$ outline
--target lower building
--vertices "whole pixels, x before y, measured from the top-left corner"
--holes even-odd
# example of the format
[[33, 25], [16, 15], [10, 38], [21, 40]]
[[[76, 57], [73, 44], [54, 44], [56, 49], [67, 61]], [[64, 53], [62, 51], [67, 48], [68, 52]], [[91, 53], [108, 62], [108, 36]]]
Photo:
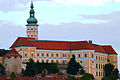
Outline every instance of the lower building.
[[83, 67], [86, 73], [90, 73], [94, 75], [94, 77], [98, 80], [102, 80], [100, 79], [104, 76], [104, 72], [103, 68], [105, 64], [109, 63], [113, 64], [117, 69], [117, 54], [114, 50], [111, 45], [101, 45], [93, 44], [92, 41], [50, 41], [36, 40], [33, 38], [22, 37], [18, 37], [16, 41], [15, 41], [11, 47], [12, 48], [17, 49], [15, 50], [19, 52], [18, 53], [22, 56], [22, 62], [24, 63], [28, 61], [31, 57], [36, 63], [37, 61], [41, 62], [45, 62], [52, 63], [67, 64], [72, 56], [74, 54], [76, 58], [76, 61], [80, 63]]

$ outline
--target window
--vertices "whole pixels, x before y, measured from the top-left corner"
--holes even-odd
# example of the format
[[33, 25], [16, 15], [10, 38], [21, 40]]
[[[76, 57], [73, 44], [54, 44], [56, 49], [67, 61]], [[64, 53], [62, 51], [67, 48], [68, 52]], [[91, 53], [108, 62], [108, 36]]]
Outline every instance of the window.
[[31, 53], [31, 57], [33, 57], [34, 52], [32, 50]]
[[56, 57], [58, 57], [58, 54], [56, 54]]
[[42, 60], [42, 63], [44, 63], [44, 60]]
[[98, 76], [98, 72], [96, 72], [96, 76]]
[[94, 61], [91, 62], [94, 63]]
[[66, 63], [66, 60], [63, 60], [63, 63]]
[[33, 35], [30, 36], [33, 37]]
[[37, 30], [37, 28], [34, 29]]
[[87, 54], [85, 54], [85, 57], [87, 57]]
[[28, 36], [29, 38], [29, 35]]
[[102, 65], [101, 63], [101, 70], [103, 66]]
[[27, 57], [27, 53], [25, 53], [25, 57]]
[[96, 63], [96, 68], [97, 70], [98, 66]]
[[66, 54], [63, 54], [63, 57], [66, 57]]
[[109, 58], [108, 61], [109, 62], [110, 62]]
[[29, 28], [28, 29], [29, 31]]
[[56, 63], [58, 63], [58, 60], [56, 60]]
[[94, 57], [93, 53], [92, 56], [93, 57]]
[[49, 57], [49, 56], [48, 52], [46, 56]]
[[99, 70], [100, 68], [100, 63], [99, 65]]
[[101, 59], [102, 61], [102, 56]]
[[37, 35], [34, 36], [37, 37]]
[[96, 55], [96, 59], [97, 61], [97, 57]]
[[44, 56], [44, 53], [42, 53], [42, 56]]
[[51, 60], [52, 63], [55, 61]]
[[99, 55], [99, 59], [100, 61], [100, 57]]
[[33, 53], [31, 53], [32, 58], [33, 57]]
[[45, 61], [48, 63], [49, 61], [50, 60]]
[[79, 57], [80, 59], [80, 55], [79, 53]]
[[100, 73], [99, 71], [99, 75], [100, 77]]
[[101, 71], [101, 75], [102, 77], [102, 73]]
[[37, 53], [37, 56], [39, 56], [39, 53]]
[[51, 54], [52, 57], [54, 57], [54, 54]]
[[33, 30], [33, 28], [30, 29]]
[[82, 61], [79, 62], [82, 63]]

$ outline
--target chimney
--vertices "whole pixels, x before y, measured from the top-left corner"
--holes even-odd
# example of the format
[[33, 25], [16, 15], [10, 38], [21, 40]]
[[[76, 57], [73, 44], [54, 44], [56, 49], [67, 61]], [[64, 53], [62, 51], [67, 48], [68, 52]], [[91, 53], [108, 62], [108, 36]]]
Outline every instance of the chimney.
[[89, 40], [89, 43], [92, 44], [92, 40]]

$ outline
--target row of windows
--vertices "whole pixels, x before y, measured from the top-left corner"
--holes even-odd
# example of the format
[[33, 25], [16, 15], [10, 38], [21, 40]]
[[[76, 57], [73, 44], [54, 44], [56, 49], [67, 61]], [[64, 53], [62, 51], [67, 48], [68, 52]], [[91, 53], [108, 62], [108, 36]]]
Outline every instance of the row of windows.
[[105, 60], [106, 62], [107, 59], [103, 57], [97, 56], [96, 55], [96, 60], [103, 60], [104, 61]]
[[96, 72], [96, 76], [104, 76], [104, 72]]
[[104, 68], [104, 64], [96, 64], [96, 69], [103, 69]]
[[[40, 55], [43, 57], [45, 57], [45, 54], [43, 53]], [[55, 54], [51, 54], [51, 58], [52, 57], [55, 57]], [[50, 54], [47, 53], [46, 56], [49, 57], [50, 55]], [[62, 57], [66, 57], [66, 54], [63, 54]], [[37, 54], [38, 58], [40, 56], [38, 52]], [[59, 54], [56, 54], [56, 57], [59, 57]], [[25, 57], [27, 57], [27, 53], [25, 53]], [[32, 58], [33, 57], [33, 53], [31, 53]]]
[[[30, 35], [32, 36], [28, 35], [28, 37], [34, 37], [34, 36], [34, 35]], [[36, 34], [35, 37], [37, 37], [37, 36]]]
[[[46, 55], [43, 53], [40, 55], [43, 57]], [[62, 54], [62, 57], [66, 57], [66, 54]], [[47, 52], [46, 56], [49, 57], [50, 56]], [[51, 54], [51, 57], [54, 57], [55, 55], [53, 54]], [[59, 54], [56, 54], [56, 56], [57, 57], [59, 57]], [[40, 56], [38, 52], [37, 55], [38, 56]], [[87, 54], [85, 54], [85, 57], [87, 57]], [[25, 54], [25, 58], [27, 55], [28, 54]], [[80, 59], [80, 55], [79, 53], [79, 57]], [[32, 52], [31, 55], [33, 55]], [[93, 53], [92, 56], [93, 58]], [[69, 56], [70, 56], [70, 55], [69, 54]]]
[[[34, 29], [34, 28], [30, 28], [32, 29], [28, 28], [28, 30], [34, 30]], [[36, 27], [35, 30], [37, 30], [37, 29]]]
[[[41, 62], [45, 62], [44, 63], [46, 62], [47, 63], [61, 63], [57, 60], [41, 60]], [[62, 63], [67, 63], [67, 61], [65, 60], [63, 60]], [[29, 60], [25, 59], [25, 63], [26, 62]], [[36, 60], [39, 62], [40, 62], [40, 60]]]

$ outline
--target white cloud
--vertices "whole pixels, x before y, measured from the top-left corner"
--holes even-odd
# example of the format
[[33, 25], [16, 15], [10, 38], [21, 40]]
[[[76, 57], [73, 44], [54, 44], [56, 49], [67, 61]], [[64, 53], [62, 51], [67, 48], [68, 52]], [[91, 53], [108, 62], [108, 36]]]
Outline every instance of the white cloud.
[[71, 5], [80, 5], [93, 6], [102, 6], [106, 4], [106, 3], [113, 2], [119, 2], [120, 0], [54, 0], [54, 2], [58, 4]]

